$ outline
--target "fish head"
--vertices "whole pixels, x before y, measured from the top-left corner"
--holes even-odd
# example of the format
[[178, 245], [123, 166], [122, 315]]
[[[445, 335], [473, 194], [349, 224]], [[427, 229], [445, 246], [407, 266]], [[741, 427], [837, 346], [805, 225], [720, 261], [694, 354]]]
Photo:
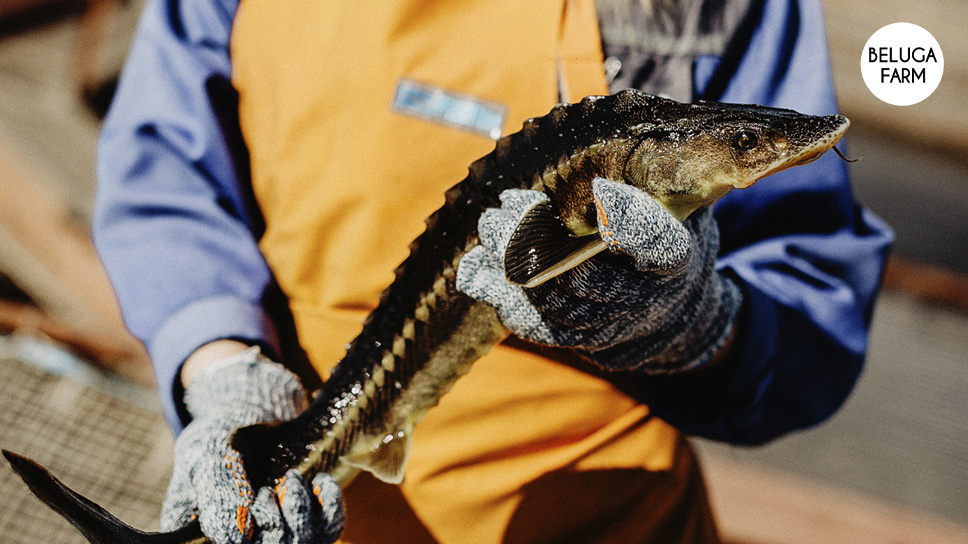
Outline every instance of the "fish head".
[[813, 162], [840, 140], [849, 126], [848, 118], [840, 115], [817, 116], [802, 114], [792, 110], [750, 105], [700, 102], [679, 110], [674, 118], [644, 127], [625, 166], [625, 179], [646, 191], [682, 221], [696, 209], [711, 204], [734, 189], [748, 187], [765, 177], [788, 168]]

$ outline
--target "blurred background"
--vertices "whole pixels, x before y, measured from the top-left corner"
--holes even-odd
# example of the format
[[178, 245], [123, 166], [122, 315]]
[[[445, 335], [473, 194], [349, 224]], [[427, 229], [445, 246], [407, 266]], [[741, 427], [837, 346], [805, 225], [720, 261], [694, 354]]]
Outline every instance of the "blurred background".
[[[898, 236], [876, 311], [867, 368], [846, 407], [819, 428], [787, 437], [765, 447], [748, 449], [698, 442], [724, 536], [733, 544], [838, 543], [968, 543], [968, 276], [968, 47], [966, 2], [917, 1], [827, 2], [828, 36], [842, 110], [853, 122], [846, 146], [850, 156], [863, 158], [850, 166], [858, 199], [887, 220]], [[94, 148], [99, 124], [141, 6], [141, 0], [0, 0], [0, 446], [37, 459], [73, 486], [138, 528], [154, 529], [169, 474], [172, 439], [162, 419], [144, 350], [124, 330], [108, 283], [89, 243], [88, 223], [94, 188]], [[901, 21], [919, 24], [935, 36], [945, 55], [945, 72], [937, 92], [920, 104], [898, 108], [882, 103], [869, 92], [860, 76], [859, 59], [864, 43], [880, 26]], [[81, 543], [85, 541], [53, 513], [42, 507], [5, 465], [0, 468], [0, 540], [13, 543]]]

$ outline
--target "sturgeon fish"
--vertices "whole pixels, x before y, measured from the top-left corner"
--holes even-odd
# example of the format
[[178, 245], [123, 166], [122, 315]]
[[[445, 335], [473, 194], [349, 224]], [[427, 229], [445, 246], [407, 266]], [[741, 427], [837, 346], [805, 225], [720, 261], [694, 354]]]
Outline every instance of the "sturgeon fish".
[[[596, 176], [630, 184], [647, 192], [680, 220], [737, 188], [744, 188], [775, 172], [815, 160], [826, 151], [834, 147], [850, 123], [841, 115], [812, 116], [785, 109], [710, 102], [686, 104], [630, 90], [607, 96], [591, 96], [578, 103], [557, 105], [546, 116], [527, 120], [519, 132], [501, 138], [492, 152], [471, 164], [466, 178], [446, 192], [445, 204], [426, 220], [426, 230], [410, 245], [411, 255], [396, 269], [396, 276], [309, 408], [295, 420], [277, 425], [257, 425], [236, 430], [231, 439], [255, 488], [273, 484], [294, 466], [305, 476], [325, 470], [344, 484], [358, 471], [367, 470], [385, 482], [402, 482], [413, 428], [478, 358], [509, 334], [493, 308], [469, 297], [456, 289], [456, 271], [463, 255], [478, 244], [478, 219], [486, 208], [500, 206], [499, 194], [511, 188], [541, 190], [549, 196], [548, 204], [531, 210], [512, 237], [505, 262], [508, 280], [528, 287], [545, 281], [588, 259], [604, 248], [597, 230], [591, 183]], [[178, 531], [148, 534], [128, 526], [97, 505], [66, 487], [41, 466], [19, 455], [3, 451], [10, 464], [40, 499], [68, 519], [91, 542], [97, 544], [199, 544], [209, 542], [196, 521]]]

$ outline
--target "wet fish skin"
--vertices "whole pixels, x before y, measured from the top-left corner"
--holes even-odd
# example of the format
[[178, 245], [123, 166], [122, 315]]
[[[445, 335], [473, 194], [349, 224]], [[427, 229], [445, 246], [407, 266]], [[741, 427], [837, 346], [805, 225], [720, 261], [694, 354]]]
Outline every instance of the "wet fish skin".
[[[499, 140], [494, 151], [470, 165], [468, 177], [447, 191], [445, 205], [427, 219], [427, 230], [411, 244], [411, 254], [397, 269], [395, 278], [308, 410], [295, 420], [274, 426], [258, 425], [237, 430], [230, 441], [240, 453], [253, 487], [271, 484], [294, 466], [307, 476], [323, 469], [345, 483], [361, 468], [391, 483], [402, 479], [412, 429], [474, 361], [508, 334], [494, 309], [456, 290], [456, 270], [462, 256], [478, 244], [477, 220], [486, 208], [500, 206], [499, 194], [508, 188], [545, 190], [562, 222], [575, 237], [588, 235], [595, 225], [591, 182], [596, 176], [626, 182], [644, 189], [680, 219], [736, 188], [746, 187], [766, 175], [814, 158], [831, 147], [847, 128], [842, 116], [805, 116], [790, 110], [714, 103], [684, 104], [634, 91], [624, 91], [608, 97], [590, 97], [576, 104], [556, 106], [547, 116], [526, 121], [520, 131]], [[71, 521], [94, 544], [132, 543], [199, 544], [207, 541], [196, 522], [173, 533], [147, 533], [135, 530], [66, 487], [36, 463], [5, 451], [6, 458], [39, 498]]]

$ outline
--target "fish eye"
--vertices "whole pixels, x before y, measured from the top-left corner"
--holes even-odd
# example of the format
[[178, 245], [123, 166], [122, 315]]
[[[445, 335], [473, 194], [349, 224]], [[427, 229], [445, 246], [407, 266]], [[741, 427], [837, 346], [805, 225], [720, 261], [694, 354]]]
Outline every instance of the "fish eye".
[[757, 134], [748, 130], [743, 130], [736, 135], [734, 139], [734, 144], [738, 149], [748, 150], [757, 146], [758, 142]]

